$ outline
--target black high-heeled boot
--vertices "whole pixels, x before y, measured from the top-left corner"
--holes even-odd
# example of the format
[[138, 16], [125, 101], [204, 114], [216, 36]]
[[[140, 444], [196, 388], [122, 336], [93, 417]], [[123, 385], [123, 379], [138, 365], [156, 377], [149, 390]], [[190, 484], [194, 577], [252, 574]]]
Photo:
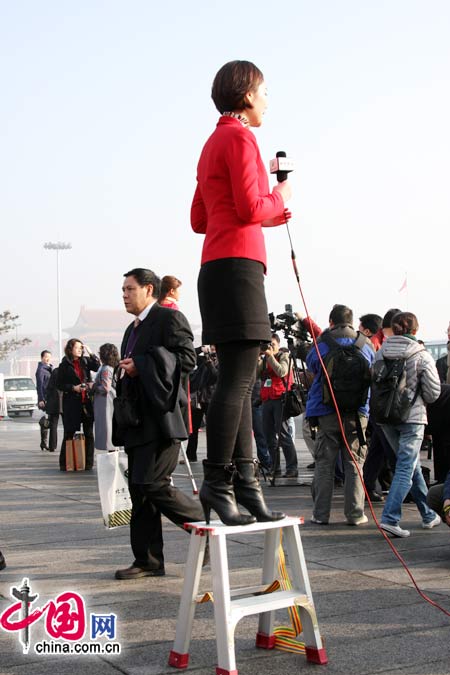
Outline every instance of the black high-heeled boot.
[[249, 512], [255, 516], [258, 522], [267, 522], [280, 520], [285, 517], [284, 513], [271, 511], [267, 507], [259, 480], [259, 464], [257, 460], [249, 459], [240, 459], [236, 458], [234, 461], [236, 465], [236, 471], [234, 475], [234, 490], [237, 502], [246, 508]]
[[237, 506], [233, 488], [233, 476], [235, 469], [233, 464], [216, 464], [204, 459], [203, 463], [204, 471], [204, 479], [199, 496], [204, 512], [206, 522], [210, 523], [210, 510], [214, 509], [223, 523], [227, 525], [245, 525], [253, 523], [257, 520], [254, 516], [241, 514]]

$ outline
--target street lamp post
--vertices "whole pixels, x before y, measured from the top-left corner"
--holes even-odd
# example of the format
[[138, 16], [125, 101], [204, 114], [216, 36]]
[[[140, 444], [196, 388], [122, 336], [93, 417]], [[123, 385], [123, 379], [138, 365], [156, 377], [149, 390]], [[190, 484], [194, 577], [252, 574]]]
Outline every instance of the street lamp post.
[[72, 248], [71, 243], [59, 242], [46, 242], [44, 245], [44, 249], [51, 250], [56, 250], [56, 258], [57, 280], [57, 312], [58, 334], [58, 345], [59, 363], [62, 359], [62, 339], [61, 316], [60, 291], [60, 284], [59, 261], [59, 252], [63, 250], [67, 250]]

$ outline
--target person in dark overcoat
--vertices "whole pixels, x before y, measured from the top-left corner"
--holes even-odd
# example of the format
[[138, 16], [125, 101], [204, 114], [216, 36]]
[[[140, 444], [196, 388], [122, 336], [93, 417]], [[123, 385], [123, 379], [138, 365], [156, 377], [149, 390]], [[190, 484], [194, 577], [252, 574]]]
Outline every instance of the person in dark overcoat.
[[78, 339], [72, 338], [66, 343], [65, 354], [58, 369], [57, 388], [63, 392], [63, 419], [64, 435], [61, 447], [60, 458], [60, 471], [66, 471], [66, 456], [65, 449], [66, 441], [73, 438], [75, 432], [80, 431], [82, 425], [85, 438], [86, 462], [86, 470], [92, 469], [94, 460], [93, 407], [89, 393], [92, 386], [91, 371], [96, 372], [100, 366], [100, 360]]
[[187, 439], [187, 379], [196, 362], [192, 331], [182, 312], [161, 306], [156, 302], [159, 294], [160, 280], [151, 270], [136, 268], [124, 275], [123, 298], [126, 311], [136, 317], [125, 332], [121, 347], [120, 373], [118, 378], [116, 404], [126, 396], [133, 407], [133, 425], [120, 418], [116, 405], [113, 423], [113, 443], [117, 446], [123, 445], [128, 456], [128, 476], [132, 507], [130, 537], [134, 560], [130, 567], [116, 571], [115, 579], [130, 580], [145, 576], [161, 576], [165, 575], [161, 514], [165, 516], [181, 528], [185, 522], [202, 521], [202, 511], [199, 502], [172, 486], [171, 475], [177, 464], [181, 441]]
[[62, 411], [61, 398], [61, 394], [57, 388], [58, 368], [54, 368], [49, 379], [46, 391], [45, 402], [45, 411], [48, 417], [49, 440], [48, 449], [50, 452], [54, 452], [57, 447], [57, 431], [59, 416]]
[[[40, 410], [44, 410], [47, 396], [47, 388], [53, 371], [53, 367], [51, 363], [51, 352], [47, 350], [41, 351], [41, 360], [38, 365], [35, 375], [38, 400], [38, 407]], [[50, 449], [47, 443], [48, 427], [40, 423], [40, 431], [41, 439], [40, 446], [41, 450], [48, 450]], [[44, 417], [40, 419], [46, 419]]]
[[432, 435], [433, 449], [434, 479], [439, 483], [444, 483], [450, 468], [450, 384], [441, 384], [441, 393], [438, 399], [427, 406], [427, 413], [428, 421], [427, 432]]

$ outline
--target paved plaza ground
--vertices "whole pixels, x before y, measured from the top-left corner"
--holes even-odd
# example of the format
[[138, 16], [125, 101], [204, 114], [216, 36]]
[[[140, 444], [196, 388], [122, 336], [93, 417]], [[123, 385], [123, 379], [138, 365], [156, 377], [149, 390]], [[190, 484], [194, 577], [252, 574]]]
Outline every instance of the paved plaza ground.
[[[32, 594], [40, 594], [33, 609], [70, 590], [83, 596], [88, 613], [117, 615], [117, 639], [121, 646], [121, 655], [36, 655], [34, 645], [45, 638], [42, 619], [31, 626], [29, 654], [23, 654], [18, 634], [0, 630], [0, 675], [65, 675], [70, 673], [148, 675], [178, 672], [166, 664], [173, 641], [189, 537], [165, 519], [164, 523], [166, 577], [116, 582], [113, 571], [132, 563], [128, 527], [107, 531], [102, 524], [96, 472], [60, 473], [57, 454], [44, 453], [39, 450], [39, 430], [36, 417], [0, 422], [0, 548], [7, 559], [7, 568], [0, 572], [0, 616], [14, 601], [9, 592], [28, 578]], [[271, 507], [306, 518], [301, 532], [320, 629], [330, 661], [326, 667], [308, 663], [304, 656], [254, 648], [257, 617], [244, 618], [236, 629], [236, 656], [239, 675], [266, 675], [291, 673], [364, 674], [446, 675], [450, 673], [450, 618], [422, 600], [370, 517], [367, 525], [349, 528], [344, 521], [342, 488], [335, 491], [331, 524], [324, 527], [309, 524], [312, 504], [309, 485], [313, 474], [305, 467], [311, 460], [301, 439], [296, 440], [301, 469], [299, 479], [286, 481], [289, 485], [263, 488]], [[411, 530], [411, 538], [394, 540], [421, 589], [450, 612], [450, 529], [443, 525], [430, 531], [422, 530], [416, 506], [409, 504], [404, 507], [403, 525]], [[261, 574], [262, 534], [228, 537], [231, 586], [253, 585]], [[203, 675], [215, 673], [216, 653], [213, 608], [210, 602], [196, 609], [188, 671]], [[175, 484], [189, 492], [191, 488], [181, 464], [175, 475]], [[208, 566], [202, 576], [201, 590], [211, 590], [211, 572]], [[277, 612], [277, 624], [288, 623], [286, 610]], [[200, 485], [201, 481], [201, 462], [191, 465]], [[204, 433], [200, 434], [200, 458], [204, 457]], [[381, 504], [374, 505], [376, 515], [381, 515]]]

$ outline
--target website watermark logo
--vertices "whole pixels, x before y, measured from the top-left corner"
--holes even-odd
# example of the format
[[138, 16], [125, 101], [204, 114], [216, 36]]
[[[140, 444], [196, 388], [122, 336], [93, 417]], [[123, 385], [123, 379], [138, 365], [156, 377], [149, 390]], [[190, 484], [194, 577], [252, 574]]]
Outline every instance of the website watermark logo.
[[[116, 641], [117, 617], [114, 613], [108, 614], [90, 613], [88, 621], [85, 601], [81, 595], [72, 591], [63, 592], [40, 607], [32, 607], [40, 595], [33, 594], [28, 579], [24, 578], [20, 587], [11, 587], [9, 594], [18, 601], [10, 605], [0, 616], [0, 625], [3, 630], [12, 633], [17, 633], [24, 654], [28, 654], [31, 646], [35, 654], [121, 654], [121, 644]], [[31, 627], [38, 622], [43, 624], [48, 638], [31, 644]], [[84, 640], [89, 625], [89, 641]]]

